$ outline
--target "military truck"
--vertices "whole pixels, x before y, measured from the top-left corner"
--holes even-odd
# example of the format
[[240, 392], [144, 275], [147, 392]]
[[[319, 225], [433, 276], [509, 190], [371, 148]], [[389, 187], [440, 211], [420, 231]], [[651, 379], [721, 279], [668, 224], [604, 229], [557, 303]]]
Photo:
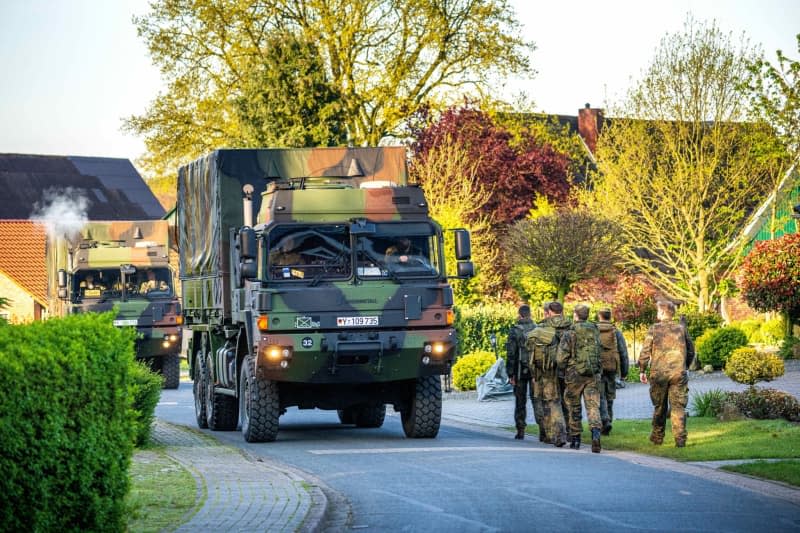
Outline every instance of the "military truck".
[[[315, 148], [299, 149], [218, 150], [181, 168], [178, 175], [177, 232], [185, 325], [192, 331], [187, 355], [193, 383], [197, 426], [214, 430], [236, 430], [239, 423], [246, 442], [265, 442], [277, 439], [279, 418], [288, 408], [336, 410], [342, 424], [376, 428], [383, 425], [388, 404], [400, 413], [405, 436], [430, 439], [438, 434], [441, 417], [441, 375], [449, 373], [456, 349], [452, 292], [444, 262], [444, 230], [430, 218], [422, 189], [407, 184], [405, 152], [403, 148]], [[472, 277], [469, 234], [459, 228], [452, 234], [457, 261], [452, 277]]]
[[48, 244], [48, 271], [54, 274], [48, 278], [56, 280], [55, 298], [51, 297], [51, 314], [59, 315], [87, 312], [104, 312], [117, 308], [118, 312], [114, 324], [120, 327], [133, 327], [137, 328], [136, 357], [148, 363], [154, 371], [162, 372], [164, 379], [164, 387], [174, 389], [179, 386], [183, 318], [173, 284], [173, 272], [169, 264], [168, 249], [168, 222], [164, 220], [148, 221], [92, 221], [85, 224], [79, 233], [52, 239]]

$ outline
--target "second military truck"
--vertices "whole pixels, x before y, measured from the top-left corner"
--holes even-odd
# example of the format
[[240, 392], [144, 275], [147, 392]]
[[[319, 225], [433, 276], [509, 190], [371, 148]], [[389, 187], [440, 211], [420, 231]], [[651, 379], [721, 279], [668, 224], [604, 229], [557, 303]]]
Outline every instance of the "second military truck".
[[[177, 227], [185, 324], [191, 331], [188, 354], [198, 426], [219, 430], [241, 430], [247, 442], [275, 441], [281, 414], [290, 406], [336, 410], [342, 423], [365, 427], [381, 427], [389, 404], [400, 414], [406, 437], [436, 437], [441, 422], [441, 375], [449, 373], [456, 349], [452, 290], [446, 278], [443, 230], [430, 216], [422, 189], [407, 185], [405, 151], [401, 148], [318, 148], [302, 149], [218, 150], [179, 169]], [[469, 234], [464, 230], [453, 230], [456, 259], [454, 277], [471, 277]]]

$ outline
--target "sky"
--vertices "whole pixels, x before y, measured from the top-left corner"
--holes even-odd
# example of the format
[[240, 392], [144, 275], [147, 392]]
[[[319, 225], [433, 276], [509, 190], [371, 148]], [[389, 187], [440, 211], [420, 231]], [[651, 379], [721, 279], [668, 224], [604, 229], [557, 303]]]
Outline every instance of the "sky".
[[[121, 130], [123, 118], [143, 113], [162, 88], [161, 78], [131, 20], [133, 16], [147, 13], [148, 0], [0, 0], [0, 129], [0, 153], [78, 155], [127, 158], [135, 162], [145, 151], [143, 140]], [[738, 36], [744, 31], [752, 44], [761, 46], [769, 60], [774, 61], [777, 48], [793, 59], [799, 59], [795, 35], [800, 33], [800, 0], [679, 0], [661, 1], [639, 0], [509, 0], [521, 23], [524, 38], [537, 43], [531, 61], [538, 74], [532, 79], [509, 81], [501, 91], [509, 98], [524, 90], [533, 101], [535, 109], [546, 113], [575, 115], [584, 104], [605, 108], [620, 100], [632, 82], [647, 67], [663, 35], [680, 31], [689, 12], [697, 21], [715, 21], [722, 30]]]

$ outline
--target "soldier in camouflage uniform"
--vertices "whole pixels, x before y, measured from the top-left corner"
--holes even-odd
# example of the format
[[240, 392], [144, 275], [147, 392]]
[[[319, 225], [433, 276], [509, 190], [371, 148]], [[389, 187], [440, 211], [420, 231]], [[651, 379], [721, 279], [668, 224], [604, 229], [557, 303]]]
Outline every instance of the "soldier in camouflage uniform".
[[[694, 357], [694, 346], [685, 328], [680, 324], [673, 321], [675, 310], [674, 303], [660, 300], [657, 304], [657, 315], [659, 322], [650, 327], [646, 335], [639, 358], [640, 378], [641, 383], [650, 383], [650, 395], [654, 410], [650, 440], [658, 446], [663, 443], [667, 413], [671, 412], [672, 431], [676, 447], [685, 447], [687, 435], [686, 424], [686, 407], [688, 399], [688, 387], [687, 368]], [[645, 372], [649, 364], [650, 374], [649, 381]]]
[[612, 429], [613, 415], [613, 403], [616, 397], [616, 380], [618, 371], [621, 379], [626, 379], [628, 374], [629, 362], [626, 343], [622, 334], [611, 322], [611, 308], [603, 308], [598, 311], [598, 321], [597, 326], [599, 331], [602, 348], [601, 360], [602, 366], [600, 389], [601, 394], [600, 403], [600, 411], [602, 423], [602, 435], [609, 435]]
[[534, 414], [536, 422], [541, 428], [542, 419], [541, 405], [537, 406], [534, 400], [532, 378], [528, 363], [530, 355], [526, 346], [526, 334], [537, 326], [531, 319], [530, 307], [526, 305], [519, 306], [517, 323], [510, 329], [506, 345], [506, 368], [509, 380], [514, 387], [515, 401], [514, 421], [517, 430], [515, 439], [524, 439], [527, 413], [526, 408], [527, 399], [529, 394], [534, 407]]
[[589, 306], [579, 305], [574, 308], [573, 326], [563, 334], [559, 345], [557, 359], [559, 367], [564, 369], [566, 386], [565, 397], [569, 410], [569, 432], [571, 441], [570, 448], [580, 449], [582, 426], [581, 396], [587, 409], [587, 417], [592, 433], [592, 452], [597, 453], [601, 451], [600, 439], [601, 421], [599, 408], [600, 394], [600, 353], [601, 347], [597, 327], [588, 321]]
[[561, 396], [557, 375], [556, 356], [560, 335], [570, 326], [570, 322], [564, 319], [562, 314], [563, 308], [559, 302], [545, 302], [544, 307], [545, 319], [539, 323], [537, 328], [528, 334], [527, 342], [529, 351], [533, 354], [534, 390], [534, 406], [541, 405], [542, 415], [540, 426], [540, 441], [554, 444], [557, 448], [566, 445], [566, 424], [563, 414]]

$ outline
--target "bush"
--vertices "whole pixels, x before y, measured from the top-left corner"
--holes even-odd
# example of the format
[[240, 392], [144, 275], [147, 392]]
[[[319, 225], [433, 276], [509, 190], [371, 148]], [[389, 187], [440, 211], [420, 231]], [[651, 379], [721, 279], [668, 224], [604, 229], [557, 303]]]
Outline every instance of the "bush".
[[476, 389], [476, 378], [484, 373], [495, 363], [496, 359], [492, 352], [484, 351], [478, 351], [464, 355], [457, 360], [452, 369], [452, 377], [453, 385], [458, 389], [463, 391]]
[[760, 331], [762, 339], [761, 342], [767, 344], [776, 345], [786, 337], [786, 326], [784, 317], [780, 316], [764, 321], [761, 325]]
[[784, 374], [784, 363], [777, 355], [758, 352], [753, 348], [747, 347], [742, 347], [734, 350], [731, 354], [726, 363], [724, 371], [729, 378], [736, 382], [751, 385], [751, 386], [760, 381], [769, 381]]
[[151, 371], [148, 364], [137, 361], [133, 361], [130, 368], [131, 376], [131, 395], [133, 399], [133, 405], [132, 409], [134, 418], [135, 446], [143, 446], [149, 442], [153, 421], [155, 417], [154, 410], [160, 398], [164, 377]]
[[782, 359], [793, 359], [797, 356], [796, 352], [800, 346], [800, 340], [796, 337], [788, 337], [781, 342], [780, 347], [778, 354]]
[[455, 327], [458, 333], [459, 344], [458, 349], [458, 354], [464, 354], [476, 351], [486, 351], [494, 353], [490, 340], [491, 333], [496, 334], [498, 355], [505, 357], [505, 343], [510, 329], [516, 322], [518, 307], [512, 304], [493, 304], [469, 307], [459, 306], [456, 310]]
[[794, 396], [785, 392], [767, 388], [763, 389], [752, 387], [742, 392], [732, 392], [728, 394], [729, 399], [746, 417], [757, 419], [774, 419], [783, 418], [792, 422], [800, 422], [800, 404]]
[[720, 369], [724, 367], [727, 360], [733, 350], [740, 347], [747, 345], [747, 336], [741, 329], [733, 327], [725, 327], [717, 329], [708, 330], [696, 340], [696, 354], [700, 362], [703, 366], [711, 364], [715, 369]]
[[690, 311], [682, 313], [686, 318], [687, 330], [691, 339], [695, 340], [702, 336], [706, 331], [716, 329], [722, 325], [723, 321], [721, 316], [712, 312], [702, 313], [695, 311]]
[[691, 408], [693, 415], [699, 417], [717, 417], [722, 410], [723, 406], [728, 399], [728, 393], [720, 389], [712, 389], [698, 394], [693, 397]]
[[134, 355], [134, 329], [113, 327], [113, 314], [81, 314], [23, 325], [0, 327], [0, 374], [4, 378], [0, 392], [0, 470], [0, 522], [5, 531], [122, 531], [125, 527], [124, 497], [128, 488], [128, 469], [132, 455], [134, 438], [130, 390], [130, 370]]

